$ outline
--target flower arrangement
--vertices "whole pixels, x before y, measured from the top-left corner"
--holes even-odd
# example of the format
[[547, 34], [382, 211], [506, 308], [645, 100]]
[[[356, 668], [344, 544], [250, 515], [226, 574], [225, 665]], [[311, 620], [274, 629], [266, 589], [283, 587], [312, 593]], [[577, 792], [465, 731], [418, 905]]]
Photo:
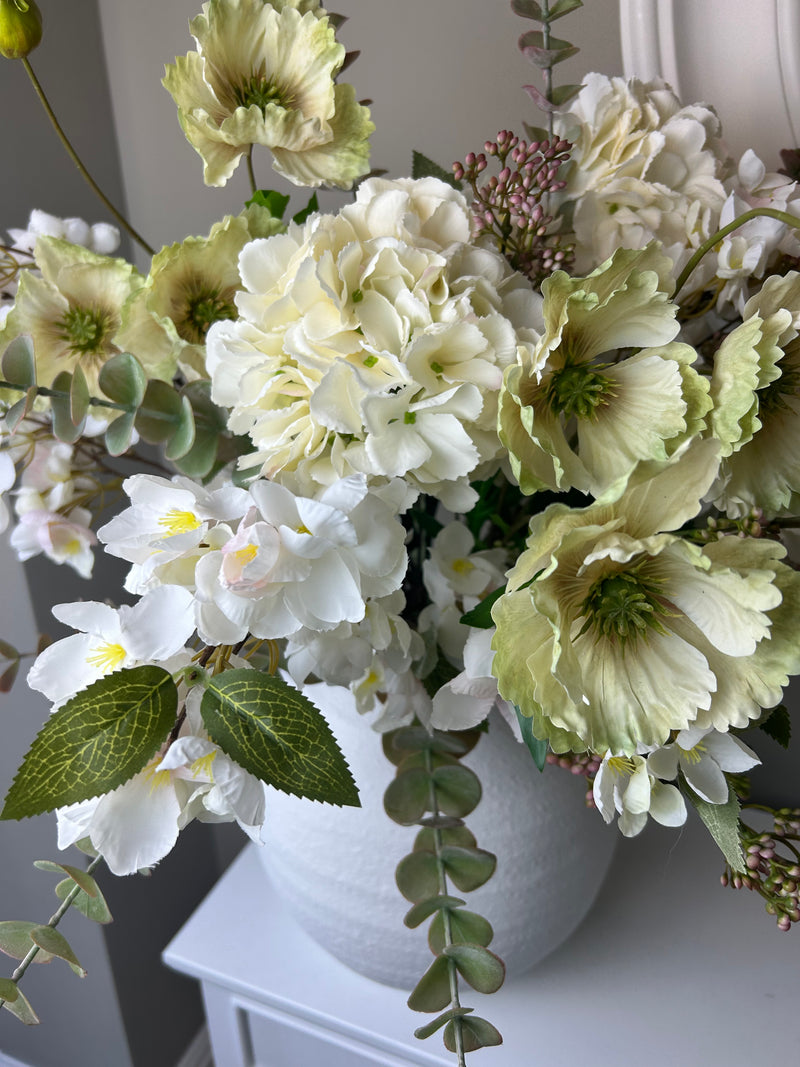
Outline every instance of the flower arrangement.
[[[117, 229], [38, 213], [2, 247], [0, 515], [20, 560], [43, 555], [89, 578], [99, 549], [127, 561], [129, 605], [83, 600], [53, 610], [76, 633], [38, 651], [27, 678], [54, 706], [6, 794], [2, 819], [56, 811], [59, 844], [91, 855], [89, 869], [59, 862], [61, 907], [49, 924], [0, 922], [0, 948], [23, 962], [0, 986], [3, 1005], [27, 1023], [37, 1019], [18, 982], [39, 952], [80, 964], [56, 926], [69, 905], [102, 922], [109, 917], [92, 873], [102, 861], [119, 876], [157, 865], [190, 821], [234, 820], [256, 841], [274, 788], [331, 804], [358, 805], [358, 789], [326, 721], [303, 690], [316, 681], [347, 688], [398, 770], [385, 798], [390, 817], [423, 830], [397, 872], [413, 926], [432, 918], [433, 961], [408, 1003], [438, 1016], [418, 1036], [439, 1030], [457, 1059], [502, 1037], [460, 1004], [459, 981], [489, 993], [504, 982], [489, 923], [448, 892], [476, 888], [493, 875], [494, 859], [466, 829], [481, 785], [461, 761], [498, 710], [530, 751], [531, 775], [549, 762], [583, 775], [598, 816], [631, 837], [652, 820], [678, 827], [695, 808], [723, 853], [724, 881], [759, 893], [782, 931], [800, 919], [800, 812], [776, 809], [766, 833], [748, 823], [747, 773], [760, 759], [740, 733], [755, 726], [788, 745], [791, 723], [781, 693], [799, 667], [800, 576], [787, 555], [800, 520], [800, 190], [791, 175], [769, 173], [753, 152], [731, 161], [710, 107], [682, 105], [666, 85], [589, 75], [581, 86], [553, 86], [555, 67], [576, 49], [550, 32], [581, 0], [512, 0], [515, 12], [536, 24], [519, 45], [543, 72], [543, 88], [528, 86], [548, 125], [503, 132], [447, 172], [417, 153], [412, 179], [369, 173], [370, 110], [340, 77], [352, 58], [336, 37], [341, 21], [313, 0], [210, 0], [190, 26], [196, 48], [167, 67], [164, 81], [209, 185], [224, 185], [244, 159], [254, 193], [240, 214], [217, 221], [208, 233], [154, 251], [114, 208], [114, 215], [152, 258], [147, 276], [116, 256]], [[275, 170], [299, 187], [354, 189], [353, 200], [334, 214], [309, 206], [284, 223], [288, 198], [257, 187], [254, 147], [269, 148]], [[42, 34], [34, 0], [0, 0], [0, 52], [23, 63], [40, 93], [28, 56]], [[8, 689], [23, 655], [3, 641]], [[124, 504], [110, 519], [100, 514], [115, 495]], [[114, 460], [124, 456], [138, 472], [122, 476]]]

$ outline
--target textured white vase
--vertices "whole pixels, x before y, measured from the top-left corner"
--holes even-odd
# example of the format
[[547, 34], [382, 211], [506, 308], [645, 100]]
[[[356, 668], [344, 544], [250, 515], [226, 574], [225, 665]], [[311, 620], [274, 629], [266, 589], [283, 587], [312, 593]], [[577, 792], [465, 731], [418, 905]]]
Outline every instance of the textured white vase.
[[669, 82], [684, 104], [700, 101], [714, 105], [722, 120], [725, 139], [734, 157], [751, 147], [772, 170], [779, 165], [778, 150], [800, 145], [800, 2], [794, 0], [619, 0], [622, 53], [625, 73], [647, 79], [659, 76]]
[[[362, 808], [339, 808], [272, 793], [260, 856], [275, 886], [302, 927], [328, 951], [355, 970], [385, 984], [412, 989], [433, 958], [426, 942], [427, 923], [413, 931], [403, 926], [403, 917], [410, 906], [395, 887], [394, 870], [400, 859], [411, 850], [417, 828], [396, 826], [383, 812], [383, 793], [395, 771], [380, 751], [380, 738], [359, 718], [348, 690], [318, 685], [306, 690], [330, 723], [361, 791]], [[498, 868], [491, 881], [465, 897], [467, 907], [489, 918], [496, 934], [490, 947], [504, 959], [509, 976], [523, 973], [564, 941], [588, 912], [607, 872], [618, 834], [584, 805], [585, 780], [548, 765], [540, 775], [524, 745], [518, 743], [500, 718], [464, 761], [476, 772], [483, 786], [483, 800], [466, 821], [480, 845], [498, 855]]]

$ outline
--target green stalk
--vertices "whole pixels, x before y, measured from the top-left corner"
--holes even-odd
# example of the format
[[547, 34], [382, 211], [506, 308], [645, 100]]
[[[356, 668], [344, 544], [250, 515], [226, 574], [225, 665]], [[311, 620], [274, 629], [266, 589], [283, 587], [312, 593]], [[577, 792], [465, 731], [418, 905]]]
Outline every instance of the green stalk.
[[[77, 882], [57, 910], [45, 925], [55, 929], [74, 901], [81, 889]], [[18, 983], [41, 949], [38, 945], [33, 945], [11, 976], [11, 980]], [[102, 856], [97, 855], [87, 867], [87, 873], [91, 874], [102, 861]], [[0, 998], [0, 1009], [7, 1002]]]
[[248, 151], [246, 159], [249, 179], [251, 187], [251, 191], [254, 196], [258, 189], [258, 188], [255, 176], [253, 162], [253, 145], [251, 144]]
[[118, 210], [103, 192], [91, 176], [59, 123], [47, 97], [26, 56], [21, 61], [37, 95], [62, 144], [83, 177], [113, 216], [135, 241], [152, 257], [156, 251], [149, 245]]
[[773, 218], [795, 229], [800, 229], [800, 218], [777, 209], [767, 208], [754, 208], [741, 215], [711, 236], [705, 243], [698, 248], [689, 260], [676, 281], [675, 290], [676, 295], [680, 292], [688, 279], [704, 256], [713, 249], [716, 244], [745, 223], [759, 217], [766, 217]]

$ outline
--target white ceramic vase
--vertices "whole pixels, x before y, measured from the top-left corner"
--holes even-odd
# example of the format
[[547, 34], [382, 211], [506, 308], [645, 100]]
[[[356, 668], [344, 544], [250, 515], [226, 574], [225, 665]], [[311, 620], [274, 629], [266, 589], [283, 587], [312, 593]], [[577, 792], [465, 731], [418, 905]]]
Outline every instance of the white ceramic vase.
[[[433, 958], [426, 942], [427, 923], [413, 931], [404, 926], [403, 917], [410, 906], [401, 896], [394, 881], [395, 866], [412, 848], [416, 827], [398, 827], [383, 811], [383, 793], [395, 771], [380, 751], [380, 738], [359, 718], [348, 690], [318, 685], [306, 690], [331, 724], [360, 789], [362, 808], [334, 808], [273, 792], [264, 829], [265, 847], [258, 852], [271, 879], [301, 926], [322, 946], [354, 970], [385, 984], [411, 990]], [[584, 804], [585, 780], [548, 765], [540, 775], [526, 749], [499, 718], [464, 762], [476, 772], [483, 786], [483, 799], [466, 821], [480, 845], [497, 854], [499, 867], [490, 882], [464, 897], [467, 907], [489, 918], [496, 934], [490, 947], [504, 959], [509, 976], [523, 973], [564, 941], [586, 915], [605, 877], [618, 834]]]

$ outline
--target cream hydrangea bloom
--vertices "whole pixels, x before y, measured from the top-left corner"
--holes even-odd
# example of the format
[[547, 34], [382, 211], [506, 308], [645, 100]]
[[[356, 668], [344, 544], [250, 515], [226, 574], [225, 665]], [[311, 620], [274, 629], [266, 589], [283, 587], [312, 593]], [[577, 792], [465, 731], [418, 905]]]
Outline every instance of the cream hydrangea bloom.
[[346, 52], [336, 40], [333, 26], [320, 6], [307, 0], [210, 0], [189, 26], [198, 48], [167, 67], [163, 83], [177, 103], [180, 122], [189, 141], [204, 160], [204, 179], [208, 185], [224, 185], [252, 144], [264, 145], [272, 151], [275, 168], [295, 184], [317, 186], [324, 183], [347, 189], [370, 169], [368, 138], [374, 128], [367, 108], [358, 103], [352, 85], [334, 83]]
[[310, 495], [319, 487], [358, 471], [376, 485], [396, 476], [405, 478], [411, 498], [421, 490], [439, 498], [453, 511], [468, 510], [475, 498], [467, 483], [499, 460], [501, 449], [496, 430], [496, 401], [504, 369], [538, 338], [540, 299], [497, 253], [469, 247], [469, 213], [463, 196], [436, 179], [387, 181], [371, 179], [361, 185], [355, 202], [334, 215], [316, 215], [282, 235], [246, 245], [238, 261], [244, 289], [235, 297], [241, 318], [235, 323], [218, 323], [209, 330], [207, 360], [212, 379], [212, 399], [230, 410], [229, 429], [250, 436], [257, 450], [239, 461]]
[[555, 504], [533, 520], [527, 547], [510, 573], [507, 592], [493, 607], [497, 629], [494, 666], [501, 695], [532, 717], [535, 735], [548, 739], [556, 752], [583, 749], [632, 756], [639, 747], [666, 744], [670, 733], [693, 725], [721, 730], [742, 726], [779, 701], [789, 674], [800, 672], [800, 652], [794, 632], [800, 606], [800, 576], [780, 561], [785, 549], [773, 541], [730, 537], [701, 546], [671, 533], [694, 516], [717, 471], [717, 444], [712, 441], [695, 442], [657, 474], [639, 468], [622, 497], [578, 510]]
[[[697, 356], [692, 347], [672, 341], [678, 332], [677, 307], [670, 299], [670, 263], [653, 243], [641, 251], [621, 250], [585, 278], [571, 278], [559, 270], [543, 283], [545, 333], [533, 353], [506, 370], [499, 405], [499, 434], [508, 451], [512, 469], [524, 492], [575, 488], [599, 497], [610, 485], [626, 478], [640, 461], [668, 459], [678, 446], [704, 428], [704, 417], [710, 405], [707, 382], [691, 367]], [[632, 347], [639, 350], [632, 356], [620, 351]]]
[[784, 277], [772, 276], [744, 307], [744, 321], [726, 336], [715, 356], [710, 388], [714, 407], [710, 421], [710, 431], [721, 443], [723, 459], [719, 475], [708, 496], [732, 518], [739, 518], [758, 507], [768, 517], [796, 514], [800, 506], [800, 274], [792, 271]]

